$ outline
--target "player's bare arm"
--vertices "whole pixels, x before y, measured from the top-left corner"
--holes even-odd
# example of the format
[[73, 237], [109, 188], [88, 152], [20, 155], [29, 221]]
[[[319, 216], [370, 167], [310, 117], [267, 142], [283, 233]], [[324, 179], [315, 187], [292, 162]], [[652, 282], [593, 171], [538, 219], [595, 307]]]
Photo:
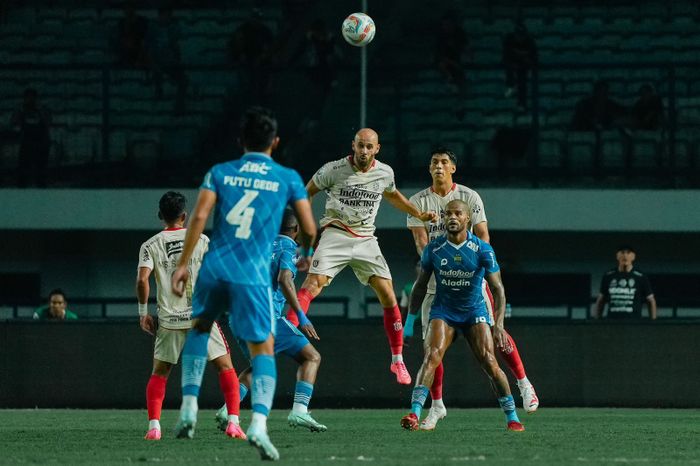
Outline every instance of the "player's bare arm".
[[307, 183], [306, 188], [307, 192], [310, 200], [317, 194], [322, 190], [315, 184], [313, 180], [311, 180]]
[[191, 258], [196, 245], [205, 228], [207, 220], [216, 202], [217, 197], [215, 193], [207, 189], [202, 189], [199, 193], [197, 201], [192, 213], [185, 238], [182, 253], [177, 268], [173, 274], [172, 279], [172, 291], [178, 296], [182, 296], [189, 274], [187, 267]]
[[504, 323], [505, 307], [506, 303], [504, 287], [501, 278], [500, 271], [487, 274], [486, 278], [494, 298], [494, 317], [493, 336], [496, 346], [503, 349], [508, 344], [507, 337], [504, 328]]
[[293, 203], [292, 207], [300, 227], [301, 235], [302, 256], [297, 264], [297, 269], [303, 272], [307, 271], [310, 265], [312, 246], [314, 243], [317, 232], [316, 225], [312, 212], [310, 200], [306, 199], [301, 199]]
[[423, 221], [435, 221], [438, 215], [434, 212], [422, 212], [402, 194], [397, 188], [396, 190], [390, 192], [388, 191], [384, 191], [383, 196], [391, 205], [397, 209]]
[[[298, 300], [294, 283], [293, 273], [287, 269], [280, 269], [277, 279], [280, 291], [281, 291], [287, 302], [292, 308], [292, 309], [298, 313], [303, 313], [303, 310]], [[320, 339], [313, 325], [310, 322], [306, 324], [300, 324], [299, 327], [308, 337], [320, 340]]]
[[[139, 267], [136, 282], [136, 293], [139, 305], [145, 305], [147, 304], [150, 292], [150, 288], [149, 279], [152, 271], [153, 270], [147, 267]], [[140, 326], [142, 330], [154, 336], [155, 328], [154, 320], [152, 316], [148, 314], [144, 316], [140, 316]]]
[[421, 256], [425, 247], [428, 243], [429, 239], [427, 230], [423, 227], [410, 227], [411, 232], [413, 236], [414, 242], [418, 255]]
[[484, 221], [478, 224], [474, 225], [472, 231], [478, 238], [487, 243], [490, 243], [490, 237], [488, 229], [487, 222]]
[[421, 268], [420, 272], [412, 289], [409, 301], [409, 313], [415, 315], [419, 313], [423, 301], [427, 292], [427, 287], [431, 274]]

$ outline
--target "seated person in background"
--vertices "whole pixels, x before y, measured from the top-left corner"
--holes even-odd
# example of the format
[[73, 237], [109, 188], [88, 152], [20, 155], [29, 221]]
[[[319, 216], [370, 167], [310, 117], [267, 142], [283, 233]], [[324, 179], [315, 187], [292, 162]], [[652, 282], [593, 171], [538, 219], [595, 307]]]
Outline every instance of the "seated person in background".
[[639, 90], [639, 97], [632, 107], [631, 112], [632, 128], [642, 130], [659, 130], [663, 125], [665, 120], [664, 115], [663, 101], [651, 84], [648, 83], [641, 86]]
[[631, 246], [624, 245], [619, 247], [616, 255], [618, 266], [605, 274], [601, 282], [600, 292], [593, 313], [593, 318], [601, 318], [606, 302], [609, 303], [607, 318], [641, 318], [642, 302], [647, 301], [650, 319], [655, 320], [657, 315], [657, 308], [655, 298], [647, 276], [633, 268], [633, 263], [636, 258], [636, 253]]
[[620, 119], [625, 117], [626, 111], [625, 107], [609, 97], [609, 84], [603, 80], [597, 80], [593, 86], [593, 91], [591, 95], [583, 98], [575, 105], [575, 111], [571, 126], [573, 131], [595, 131], [609, 129], [620, 125]]
[[65, 293], [60, 289], [54, 289], [49, 294], [49, 298], [48, 305], [42, 306], [36, 309], [33, 315], [33, 319], [48, 320], [77, 320], [79, 316], [67, 309], [67, 302]]

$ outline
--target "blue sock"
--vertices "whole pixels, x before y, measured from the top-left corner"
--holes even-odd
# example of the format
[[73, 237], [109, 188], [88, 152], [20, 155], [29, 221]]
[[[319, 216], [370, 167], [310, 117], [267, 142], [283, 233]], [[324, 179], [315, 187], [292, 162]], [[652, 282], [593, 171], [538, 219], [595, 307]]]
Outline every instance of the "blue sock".
[[209, 337], [209, 333], [199, 332], [193, 329], [187, 332], [186, 342], [183, 349], [182, 358], [182, 395], [189, 395], [198, 396], [207, 360], [207, 346]]
[[412, 390], [411, 408], [411, 412], [415, 414], [420, 419], [422, 409], [425, 402], [428, 396], [429, 392], [429, 388], [423, 385], [418, 385]]
[[498, 398], [498, 401], [507, 418], [507, 422], [513, 421], [520, 422], [515, 409], [515, 403], [512, 395], [508, 395], [503, 397]]
[[242, 402], [244, 400], [247, 395], [249, 391], [248, 387], [242, 383], [239, 384], [240, 400]]
[[252, 363], [251, 403], [253, 412], [261, 414], [267, 417], [271, 409], [276, 386], [276, 368], [274, 356], [268, 355], [259, 355], [253, 358]]
[[297, 381], [295, 386], [294, 403], [296, 405], [302, 405], [307, 408], [310, 402], [312, 396], [314, 385], [310, 383], [303, 381]]

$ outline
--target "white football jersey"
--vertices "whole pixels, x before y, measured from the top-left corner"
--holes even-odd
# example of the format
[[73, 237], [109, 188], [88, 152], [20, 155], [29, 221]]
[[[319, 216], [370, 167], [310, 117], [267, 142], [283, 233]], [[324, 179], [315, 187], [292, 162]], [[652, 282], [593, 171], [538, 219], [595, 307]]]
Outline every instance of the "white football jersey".
[[196, 245], [188, 266], [189, 276], [183, 296], [179, 297], [172, 292], [171, 279], [181, 255], [185, 238], [186, 228], [163, 230], [142, 244], [139, 254], [139, 262], [138, 267], [146, 267], [154, 271], [157, 288], [157, 304], [159, 325], [169, 329], [186, 329], [191, 327], [192, 299], [193, 284], [195, 283], [204, 255], [208, 248], [209, 239], [203, 233]]
[[[422, 212], [431, 211], [438, 213], [438, 220], [435, 222], [424, 222], [410, 215], [407, 215], [407, 227], [425, 227], [428, 233], [428, 238], [430, 242], [437, 237], [445, 233], [446, 230], [444, 218], [446, 205], [451, 201], [456, 199], [464, 201], [469, 207], [471, 220], [469, 226], [470, 231], [473, 230], [473, 226], [487, 221], [485, 211], [482, 200], [477, 192], [465, 186], [454, 183], [452, 189], [443, 197], [433, 191], [432, 187], [427, 188], [417, 193], [410, 197], [410, 201]], [[435, 292], [435, 280], [432, 276], [428, 286], [428, 292], [434, 294]]]
[[373, 236], [375, 229], [375, 220], [384, 192], [392, 192], [396, 190], [393, 171], [390, 166], [375, 159], [370, 169], [366, 172], [359, 171], [354, 167], [351, 156], [324, 164], [314, 175], [312, 179], [314, 183], [319, 189], [324, 190], [327, 196], [325, 213], [320, 222], [322, 228], [332, 223], [339, 224], [351, 233], [357, 236]]

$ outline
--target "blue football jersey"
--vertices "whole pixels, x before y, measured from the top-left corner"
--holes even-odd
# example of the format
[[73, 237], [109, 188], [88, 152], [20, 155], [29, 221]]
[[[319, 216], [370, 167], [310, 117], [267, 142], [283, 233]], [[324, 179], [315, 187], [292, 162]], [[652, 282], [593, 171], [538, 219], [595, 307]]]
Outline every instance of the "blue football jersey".
[[273, 242], [279, 231], [284, 208], [290, 203], [307, 198], [307, 193], [300, 176], [295, 170], [280, 165], [265, 154], [252, 152], [244, 154], [240, 159], [216, 165], [207, 173], [200, 188], [213, 191], [217, 196], [214, 215], [214, 222], [208, 251], [203, 260], [200, 275], [207, 275], [219, 280], [241, 285], [270, 285], [270, 259]]
[[296, 264], [298, 259], [296, 242], [290, 237], [280, 234], [273, 243], [271, 261], [271, 274], [273, 294], [273, 303], [275, 314], [275, 319], [279, 319], [283, 315], [286, 299], [281, 291], [277, 280], [280, 270], [290, 270], [294, 278], [297, 272], [297, 268]]
[[447, 235], [443, 235], [436, 238], [425, 247], [421, 260], [421, 265], [423, 270], [434, 273], [436, 281], [436, 294], [433, 302], [432, 309], [440, 309], [455, 313], [466, 313], [483, 309], [485, 305], [482, 293], [482, 282], [485, 274], [496, 272], [500, 270], [492, 247], [468, 231], [466, 241], [457, 247], [447, 240]]

